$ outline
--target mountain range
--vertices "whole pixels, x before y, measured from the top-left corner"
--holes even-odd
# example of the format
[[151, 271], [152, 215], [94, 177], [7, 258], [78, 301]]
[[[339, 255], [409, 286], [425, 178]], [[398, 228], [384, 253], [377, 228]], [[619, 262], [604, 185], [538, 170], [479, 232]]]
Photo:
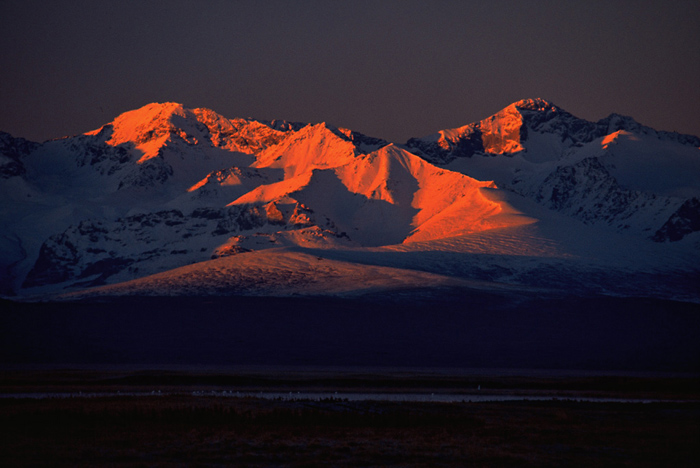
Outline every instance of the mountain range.
[[579, 118], [540, 98], [517, 101], [485, 120], [397, 144], [331, 125], [224, 117], [209, 109], [190, 109], [176, 103], [153, 104], [125, 113], [100, 128], [81, 135], [38, 143], [0, 133], [0, 293], [9, 298], [71, 298], [122, 295], [338, 295], [454, 289], [506, 291], [510, 294], [552, 292], [652, 297], [700, 303], [700, 137], [653, 130], [617, 113], [593, 123]]

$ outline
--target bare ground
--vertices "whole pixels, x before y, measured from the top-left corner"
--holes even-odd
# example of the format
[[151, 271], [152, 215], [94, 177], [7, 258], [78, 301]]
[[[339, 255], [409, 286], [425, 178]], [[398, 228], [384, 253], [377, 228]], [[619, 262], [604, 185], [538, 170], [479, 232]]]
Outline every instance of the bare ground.
[[696, 466], [700, 460], [700, 403], [585, 403], [569, 401], [488, 403], [421, 403], [326, 400], [321, 402], [265, 400], [254, 398], [220, 398], [184, 395], [47, 399], [0, 399], [0, 464], [8, 466], [332, 466]]

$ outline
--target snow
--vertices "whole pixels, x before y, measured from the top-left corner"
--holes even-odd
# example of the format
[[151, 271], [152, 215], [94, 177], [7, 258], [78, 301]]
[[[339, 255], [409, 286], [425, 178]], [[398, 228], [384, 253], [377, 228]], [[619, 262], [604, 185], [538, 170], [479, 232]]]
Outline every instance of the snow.
[[329, 259], [305, 253], [279, 249], [268, 249], [209, 261], [179, 268], [140, 279], [118, 284], [96, 288], [86, 293], [72, 294], [64, 297], [75, 298], [88, 296], [134, 294], [143, 295], [233, 295], [238, 294], [275, 296], [298, 295], [355, 295], [375, 291], [396, 290], [419, 287], [474, 286], [469, 282], [430, 273], [379, 266], [371, 266]]
[[[378, 245], [429, 240], [508, 225], [514, 218], [496, 215], [512, 210], [497, 200], [485, 195], [480, 189], [494, 185], [489, 181], [482, 182], [460, 174], [438, 168], [394, 145], [388, 145], [369, 154], [334, 160], [338, 166], [331, 169], [318, 169], [318, 164], [308, 161], [306, 150], [299, 154], [292, 151], [285, 153], [285, 162], [296, 170], [288, 173], [285, 180], [257, 187], [234, 201], [229, 205], [262, 204], [274, 201], [299, 202], [334, 222], [338, 228], [363, 245]], [[302, 167], [311, 168], [299, 173]]]
[[635, 135], [621, 130], [607, 136], [601, 142], [601, 160], [620, 184], [631, 190], [641, 190], [663, 196], [688, 198], [694, 196], [700, 196], [700, 149], [678, 144], [669, 144], [649, 135]]
[[[186, 266], [127, 282], [95, 288], [66, 297], [70, 298], [109, 295], [260, 295], [287, 296], [291, 295], [338, 296], [431, 288], [472, 289], [516, 292], [520, 290], [550, 292], [563, 289], [568, 293], [639, 295], [700, 302], [700, 298], [693, 291], [658, 281], [668, 274], [700, 278], [695, 258], [688, 258], [688, 249], [681, 245], [666, 245], [644, 241], [620, 234], [611, 234], [608, 230], [573, 222], [568, 217], [555, 214], [538, 221], [435, 240], [369, 248], [337, 245], [329, 249], [302, 246], [270, 247]], [[511, 195], [513, 205], [523, 209], [533, 202]]]
[[[647, 295], [699, 301], [696, 290], [687, 285], [700, 275], [700, 231], [688, 234], [678, 242], [651, 242], [651, 237], [689, 197], [700, 196], [700, 151], [690, 138], [661, 134], [628, 119], [610, 117], [605, 125], [579, 120], [545, 100], [537, 99], [516, 102], [488, 119], [420, 139], [418, 146], [402, 147], [325, 124], [307, 125], [225, 118], [208, 109], [188, 109], [177, 103], [151, 104], [122, 115], [99, 129], [79, 136], [40, 144], [21, 159], [27, 173], [0, 180], [0, 210], [3, 289], [26, 295], [75, 291], [79, 294], [191, 294], [340, 295], [422, 288], [550, 288], [590, 293]], [[478, 136], [482, 149], [464, 144]]]
[[[696, 137], [658, 132], [627, 117], [613, 115], [596, 123], [583, 121], [543, 100], [527, 100], [511, 105], [489, 118], [453, 132], [444, 131], [455, 138], [444, 145], [444, 154], [431, 145], [435, 137], [409, 141], [410, 147], [446, 168], [482, 180], [492, 180], [500, 187], [534, 199], [549, 208], [559, 210], [590, 224], [606, 224], [620, 231], [633, 232], [641, 236], [650, 237], [688, 200], [700, 194], [700, 154]], [[474, 147], [475, 138], [482, 142], [484, 149], [473, 154], [461, 153], [459, 148]], [[491, 138], [474, 132], [490, 128]], [[494, 154], [494, 147], [499, 151], [513, 149], [517, 151], [505, 154]], [[516, 139], [523, 134], [523, 141]]]
[[325, 169], [337, 167], [350, 162], [358, 152], [354, 144], [350, 141], [344, 138], [344, 134], [335, 132], [324, 123], [314, 125], [310, 125], [290, 135], [277, 145], [261, 152], [251, 167], [259, 168], [263, 167], [278, 168], [284, 168], [286, 178], [292, 178], [314, 169]]

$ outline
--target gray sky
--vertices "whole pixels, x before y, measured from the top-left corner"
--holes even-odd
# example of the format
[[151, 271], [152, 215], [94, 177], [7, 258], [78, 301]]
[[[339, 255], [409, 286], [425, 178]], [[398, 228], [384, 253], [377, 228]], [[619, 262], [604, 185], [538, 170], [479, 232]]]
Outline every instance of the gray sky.
[[0, 0], [0, 130], [37, 141], [91, 131], [122, 113], [152, 102], [176, 101], [191, 107], [208, 107], [229, 118], [248, 117], [330, 123], [398, 142], [480, 120], [519, 99], [543, 96], [579, 117], [596, 120], [617, 111], [654, 128], [700, 135], [700, 1], [511, 1], [259, 1], [64, 1]]

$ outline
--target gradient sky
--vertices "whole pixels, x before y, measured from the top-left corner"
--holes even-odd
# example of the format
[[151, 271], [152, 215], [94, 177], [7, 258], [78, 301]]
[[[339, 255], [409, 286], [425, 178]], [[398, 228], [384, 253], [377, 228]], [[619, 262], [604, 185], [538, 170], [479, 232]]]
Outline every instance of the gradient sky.
[[577, 116], [596, 121], [613, 112], [630, 115], [642, 123], [658, 129], [700, 135], [700, 1], [566, 1], [410, 1], [184, 1], [0, 1], [0, 130], [37, 141], [86, 132], [112, 120], [122, 112], [153, 102], [178, 101], [189, 107], [208, 107], [229, 118], [248, 117], [329, 123], [398, 142], [480, 120], [518, 99], [543, 96]]

